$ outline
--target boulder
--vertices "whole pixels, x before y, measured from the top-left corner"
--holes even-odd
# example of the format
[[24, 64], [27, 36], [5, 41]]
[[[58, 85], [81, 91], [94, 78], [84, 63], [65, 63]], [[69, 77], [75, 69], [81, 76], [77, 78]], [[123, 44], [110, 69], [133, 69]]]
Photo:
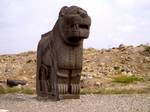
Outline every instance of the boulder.
[[7, 86], [12, 87], [20, 85], [26, 85], [27, 83], [27, 81], [23, 80], [11, 80], [7, 79], [7, 83], [6, 81]]

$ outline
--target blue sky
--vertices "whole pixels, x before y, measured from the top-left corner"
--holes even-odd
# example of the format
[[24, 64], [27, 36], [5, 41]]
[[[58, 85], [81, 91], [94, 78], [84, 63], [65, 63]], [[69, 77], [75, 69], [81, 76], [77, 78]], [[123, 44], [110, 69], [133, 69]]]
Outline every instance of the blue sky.
[[37, 45], [41, 35], [42, 34], [52, 29], [58, 17], [58, 14], [61, 7], [67, 5], [67, 6], [76, 5], [81, 7], [86, 10], [91, 17], [92, 21], [91, 30], [89, 38], [83, 43], [85, 48], [91, 47], [98, 48], [96, 49], [115, 47], [119, 45], [119, 44], [136, 45], [147, 43], [150, 43], [150, 0], [0, 0], [0, 54], [8, 54], [22, 52], [30, 50], [36, 50]]

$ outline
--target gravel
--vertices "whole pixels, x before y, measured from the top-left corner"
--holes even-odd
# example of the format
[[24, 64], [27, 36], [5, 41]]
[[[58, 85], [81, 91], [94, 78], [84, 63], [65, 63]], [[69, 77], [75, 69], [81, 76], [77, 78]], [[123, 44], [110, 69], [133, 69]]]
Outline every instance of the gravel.
[[85, 95], [81, 95], [81, 98], [79, 99], [67, 99], [59, 101], [50, 101], [52, 100], [44, 101], [40, 101], [36, 100], [36, 96], [32, 95], [12, 94], [7, 94], [3, 95], [0, 95], [0, 112], [150, 112], [150, 94], [136, 95], [138, 94], [130, 95]]

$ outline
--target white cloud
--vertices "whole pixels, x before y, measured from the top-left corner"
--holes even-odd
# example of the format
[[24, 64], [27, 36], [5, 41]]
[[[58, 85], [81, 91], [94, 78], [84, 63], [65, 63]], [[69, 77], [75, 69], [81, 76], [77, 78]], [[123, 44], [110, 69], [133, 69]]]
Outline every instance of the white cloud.
[[118, 31], [123, 32], [128, 32], [129, 33], [130, 32], [134, 32], [136, 29], [136, 27], [132, 25], [127, 25], [123, 26], [119, 26], [117, 27]]
[[150, 0], [135, 0], [136, 4], [140, 6], [149, 5], [150, 5]]
[[150, 0], [114, 0], [115, 5], [118, 7], [120, 7], [120, 9], [125, 9], [129, 10], [135, 8], [144, 7], [148, 5], [150, 5]]
[[135, 4], [135, 0], [115, 0], [117, 6], [120, 6], [118, 7], [126, 9], [133, 8]]
[[150, 24], [146, 21], [141, 21], [140, 25], [144, 26], [148, 26]]

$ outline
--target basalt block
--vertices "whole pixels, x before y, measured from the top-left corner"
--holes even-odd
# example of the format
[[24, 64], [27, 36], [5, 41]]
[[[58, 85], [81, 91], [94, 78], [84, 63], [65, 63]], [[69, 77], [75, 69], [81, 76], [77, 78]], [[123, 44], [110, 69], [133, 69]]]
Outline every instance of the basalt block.
[[37, 65], [36, 84], [36, 88], [37, 96], [41, 99], [53, 99], [58, 100], [66, 98], [80, 98], [80, 80], [82, 68], [83, 48], [83, 40], [88, 38], [90, 30], [91, 22], [91, 18], [90, 18], [85, 10], [79, 7], [75, 6], [66, 7], [68, 6], [66, 6], [61, 8], [58, 19], [52, 30], [42, 35], [38, 45], [37, 54]]

